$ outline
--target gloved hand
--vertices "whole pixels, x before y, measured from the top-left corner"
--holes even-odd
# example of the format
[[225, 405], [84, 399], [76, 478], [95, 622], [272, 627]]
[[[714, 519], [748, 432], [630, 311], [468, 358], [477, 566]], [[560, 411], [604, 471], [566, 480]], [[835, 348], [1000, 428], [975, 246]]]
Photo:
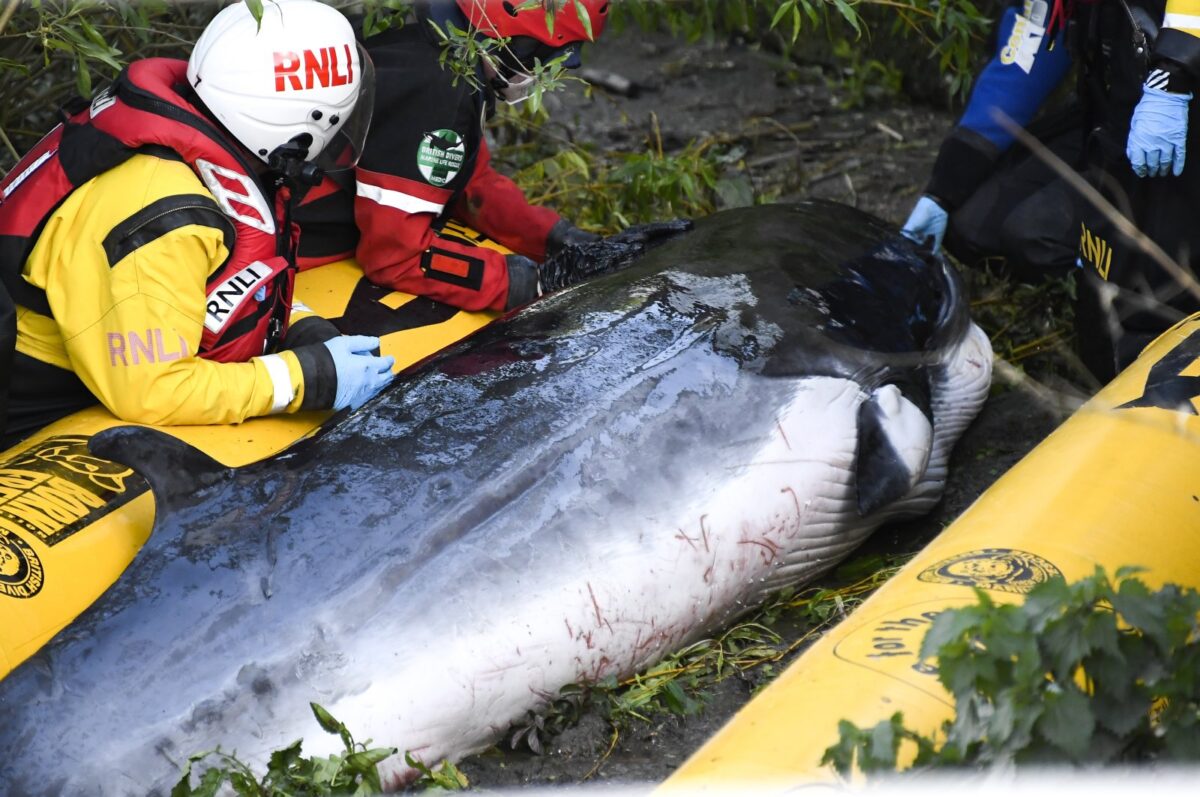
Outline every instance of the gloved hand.
[[324, 342], [334, 361], [337, 383], [333, 410], [340, 410], [346, 407], [357, 409], [391, 382], [393, 376], [391, 371], [395, 359], [391, 356], [381, 357], [370, 353], [379, 349], [380, 343], [377, 337], [354, 335], [343, 335]]
[[1143, 89], [1143, 95], [1133, 113], [1127, 145], [1127, 156], [1136, 175], [1140, 177], [1178, 175], [1184, 170], [1188, 121], [1188, 106], [1193, 94], [1174, 93], [1147, 85]]
[[932, 198], [924, 194], [917, 202], [901, 230], [901, 234], [920, 245], [929, 245], [929, 239], [933, 238], [931, 248], [934, 253], [939, 252], [948, 223], [948, 213]]
[[541, 295], [540, 282], [540, 272], [538, 264], [530, 258], [517, 254], [510, 254], [505, 256], [508, 276], [508, 287], [505, 310], [509, 311], [528, 304]]
[[590, 243], [600, 240], [600, 235], [582, 230], [565, 219], [560, 219], [549, 231], [546, 241], [546, 256], [551, 256], [567, 246], [572, 246]]
[[603, 240], [611, 242], [643, 244], [647, 250], [663, 243], [694, 228], [694, 222], [690, 219], [674, 219], [666, 222], [654, 222], [631, 226]]
[[541, 284], [544, 291], [556, 290], [579, 282], [590, 277], [619, 270], [627, 266], [647, 251], [693, 228], [694, 224], [690, 219], [677, 219], [671, 221], [649, 223], [630, 227], [614, 235], [588, 243], [566, 246], [546, 260], [541, 267]]

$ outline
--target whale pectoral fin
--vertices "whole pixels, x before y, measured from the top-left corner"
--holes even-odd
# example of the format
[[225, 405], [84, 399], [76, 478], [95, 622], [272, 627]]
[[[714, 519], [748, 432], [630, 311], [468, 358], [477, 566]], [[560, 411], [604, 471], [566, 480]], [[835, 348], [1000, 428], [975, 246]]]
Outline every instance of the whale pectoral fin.
[[884, 385], [860, 405], [858, 415], [858, 450], [856, 464], [857, 503], [860, 516], [865, 516], [905, 496], [916, 484], [925, 471], [932, 446], [932, 426], [920, 408], [903, 396], [895, 385]]
[[230, 477], [234, 471], [187, 443], [171, 435], [151, 428], [135, 426], [121, 426], [105, 430], [92, 437], [88, 443], [89, 450], [98, 456], [129, 466], [148, 481], [154, 494], [158, 516], [162, 516], [164, 508], [172, 508], [191, 501], [197, 491]]

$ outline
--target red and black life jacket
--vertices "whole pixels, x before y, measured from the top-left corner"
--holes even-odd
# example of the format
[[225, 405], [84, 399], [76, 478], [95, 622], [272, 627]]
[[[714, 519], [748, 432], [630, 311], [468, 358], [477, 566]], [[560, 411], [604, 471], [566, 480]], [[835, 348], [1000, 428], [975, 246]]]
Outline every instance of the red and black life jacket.
[[[237, 362], [274, 350], [286, 330], [290, 314], [298, 226], [286, 223], [287, 188], [277, 190], [273, 207], [249, 162], [233, 144], [174, 87], [186, 85], [186, 62], [170, 59], [146, 59], [127, 66], [113, 85], [96, 95], [91, 105], [48, 133], [0, 183], [0, 279], [17, 304], [42, 314], [51, 315], [45, 294], [22, 279], [22, 270], [48, 218], [77, 187], [140, 153], [187, 162], [220, 206], [229, 258], [207, 279], [205, 325], [198, 355], [214, 361]], [[187, 209], [188, 196], [180, 196], [180, 209]], [[210, 202], [194, 210], [211, 212]]]

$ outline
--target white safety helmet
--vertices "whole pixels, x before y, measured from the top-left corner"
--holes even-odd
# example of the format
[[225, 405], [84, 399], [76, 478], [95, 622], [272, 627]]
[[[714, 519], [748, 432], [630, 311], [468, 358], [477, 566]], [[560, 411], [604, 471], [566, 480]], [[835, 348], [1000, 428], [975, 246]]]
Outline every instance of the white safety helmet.
[[[327, 149], [338, 149], [339, 161], [356, 160], [369, 123], [373, 94], [373, 74], [369, 59], [357, 42], [350, 24], [340, 11], [315, 0], [266, 0], [259, 25], [245, 2], [237, 2], [220, 11], [197, 40], [188, 62], [187, 76], [190, 85], [220, 123], [248, 150], [267, 163], [275, 149], [289, 143], [310, 162]], [[352, 153], [345, 146], [329, 147], [341, 132]]]

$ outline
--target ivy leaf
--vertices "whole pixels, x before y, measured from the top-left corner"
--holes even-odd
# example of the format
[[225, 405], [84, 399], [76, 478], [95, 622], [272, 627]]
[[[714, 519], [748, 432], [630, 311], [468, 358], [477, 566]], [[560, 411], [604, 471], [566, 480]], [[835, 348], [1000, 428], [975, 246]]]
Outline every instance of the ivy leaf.
[[300, 760], [302, 740], [297, 740], [288, 747], [276, 751], [271, 754], [268, 764], [268, 776], [280, 778]]
[[1113, 607], [1126, 622], [1137, 628], [1156, 643], [1162, 651], [1170, 648], [1170, 641], [1167, 636], [1163, 607], [1150, 592], [1144, 583], [1136, 579], [1130, 579], [1121, 583], [1118, 590], [1112, 599]]
[[1165, 738], [1167, 758], [1171, 760], [1185, 762], [1196, 762], [1196, 751], [1200, 749], [1200, 723], [1195, 722], [1195, 712], [1193, 708], [1191, 722], [1173, 727], [1172, 733]]
[[1036, 633], [1040, 633], [1048, 624], [1062, 615], [1064, 608], [1070, 604], [1070, 591], [1066, 582], [1061, 576], [1056, 576], [1038, 585], [1027, 595], [1023, 608], [1030, 621], [1030, 625]]
[[397, 748], [375, 748], [354, 753], [346, 757], [345, 762], [347, 766], [357, 772], [373, 771], [377, 764], [397, 753]]
[[1075, 761], [1081, 761], [1087, 754], [1096, 723], [1087, 697], [1070, 685], [1056, 693], [1048, 693], [1045, 698], [1044, 709], [1036, 727], [1041, 736], [1062, 750]]
[[922, 641], [920, 652], [922, 658], [937, 656], [943, 647], [953, 642], [959, 642], [968, 631], [976, 628], [977, 622], [975, 614], [968, 610], [941, 612], [934, 620]]
[[334, 718], [325, 708], [314, 702], [310, 702], [311, 709], [321, 728], [331, 734], [342, 734], [345, 730], [344, 725]]
[[[850, 774], [853, 767], [855, 752], [858, 746], [858, 741], [862, 733], [855, 724], [842, 719], [838, 724], [839, 737], [837, 742], [826, 749], [820, 762], [821, 766], [832, 765], [837, 773], [844, 777]], [[895, 717], [901, 717], [898, 713]]]
[[891, 721], [879, 722], [871, 732], [868, 753], [868, 757], [873, 768], [894, 768], [896, 756], [900, 741], [895, 724]]
[[236, 794], [240, 797], [258, 797], [262, 794], [259, 785], [251, 775], [240, 771], [233, 771], [228, 774], [230, 783]]
[[1105, 699], [1093, 701], [1092, 705], [1098, 724], [1115, 734], [1122, 736], [1129, 734], [1143, 724], [1149, 722], [1150, 708], [1148, 701], [1131, 690], [1127, 690], [1125, 695], [1107, 695]]

